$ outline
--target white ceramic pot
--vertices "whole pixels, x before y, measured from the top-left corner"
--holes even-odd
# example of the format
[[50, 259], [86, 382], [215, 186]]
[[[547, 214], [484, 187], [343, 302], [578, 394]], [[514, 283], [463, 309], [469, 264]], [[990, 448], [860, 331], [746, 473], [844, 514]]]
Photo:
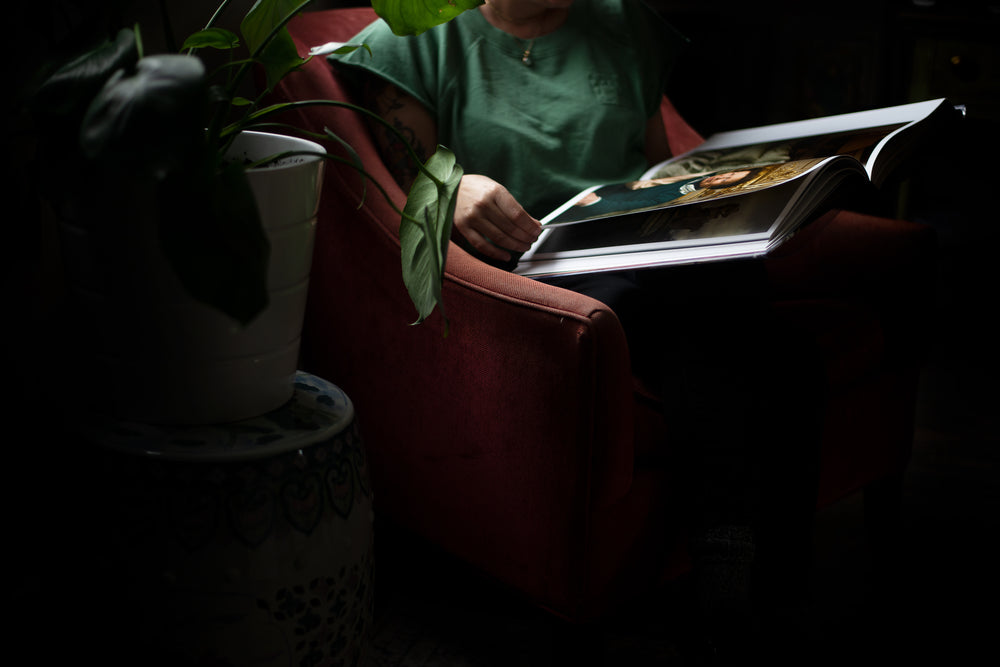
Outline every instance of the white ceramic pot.
[[[221, 312], [190, 297], [182, 287], [161, 252], [153, 225], [136, 225], [133, 256], [114, 261], [96, 260], [99, 240], [83, 228], [62, 224], [63, 261], [79, 327], [87, 347], [73, 353], [80, 393], [91, 398], [92, 407], [127, 421], [175, 424], [203, 424], [229, 422], [257, 416], [279, 407], [291, 397], [298, 363], [299, 339], [303, 321], [324, 162], [323, 158], [297, 155], [273, 166], [249, 171], [248, 176], [271, 248], [268, 281], [270, 303], [266, 309], [245, 327]], [[316, 142], [271, 133], [245, 132], [235, 141], [230, 157], [254, 160], [290, 150], [324, 151]]]

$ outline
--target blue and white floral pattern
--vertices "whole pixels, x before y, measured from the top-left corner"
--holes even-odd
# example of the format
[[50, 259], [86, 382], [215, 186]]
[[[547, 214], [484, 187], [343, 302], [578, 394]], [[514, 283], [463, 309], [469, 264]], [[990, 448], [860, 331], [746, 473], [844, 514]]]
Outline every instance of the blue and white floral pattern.
[[[312, 375], [297, 373], [294, 396], [286, 405], [266, 415], [233, 424], [185, 427], [97, 421], [82, 425], [86, 435], [98, 448], [103, 465], [96, 485], [104, 499], [107, 553], [128, 603], [144, 607], [142, 633], [170, 636], [171, 650], [188, 659], [227, 664], [227, 655], [247, 650], [274, 657], [283, 665], [359, 665], [366, 656], [373, 614], [372, 495], [365, 453], [350, 400], [338, 387]], [[227, 637], [240, 637], [240, 644], [227, 643]]]

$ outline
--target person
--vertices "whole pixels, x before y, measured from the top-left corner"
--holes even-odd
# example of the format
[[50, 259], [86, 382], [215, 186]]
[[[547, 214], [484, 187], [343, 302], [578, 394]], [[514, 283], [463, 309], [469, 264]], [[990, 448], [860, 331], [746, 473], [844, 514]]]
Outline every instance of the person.
[[[659, 109], [671, 68], [686, 40], [640, 0], [487, 0], [484, 4], [418, 36], [397, 38], [381, 20], [369, 25], [352, 42], [372, 47], [330, 57], [333, 64], [354, 76], [367, 106], [399, 130], [423, 159], [438, 143], [451, 148], [465, 172], [459, 188], [453, 228], [453, 240], [484, 261], [510, 269], [541, 233], [539, 218], [577, 193], [600, 183], [634, 181], [652, 165], [669, 157], [670, 150]], [[789, 347], [808, 338], [779, 332], [769, 309], [761, 263], [733, 261], [656, 270], [558, 277], [548, 281], [592, 296], [612, 307], [626, 331], [635, 375], [661, 395], [690, 489], [691, 542], [701, 631], [716, 656], [742, 646], [754, 628], [751, 587], [774, 594], [779, 587], [772, 574], [806, 562], [815, 497], [818, 433], [816, 422], [818, 374], [808, 374], [811, 350], [771, 352], [776, 340]], [[396, 134], [373, 124], [374, 136], [387, 165], [405, 191], [417, 174]]]

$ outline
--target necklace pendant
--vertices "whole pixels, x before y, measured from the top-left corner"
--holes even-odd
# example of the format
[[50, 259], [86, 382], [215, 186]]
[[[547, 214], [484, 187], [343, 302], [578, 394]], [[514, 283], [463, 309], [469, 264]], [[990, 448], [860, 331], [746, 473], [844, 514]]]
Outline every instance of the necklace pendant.
[[526, 67], [530, 67], [534, 64], [530, 56], [530, 51], [526, 51], [522, 54], [521, 61]]

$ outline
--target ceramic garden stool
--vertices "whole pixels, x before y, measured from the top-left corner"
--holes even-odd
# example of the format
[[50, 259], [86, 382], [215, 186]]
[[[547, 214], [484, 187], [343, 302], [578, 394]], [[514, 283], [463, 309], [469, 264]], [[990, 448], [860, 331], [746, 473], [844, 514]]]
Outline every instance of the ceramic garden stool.
[[94, 576], [105, 576], [109, 605], [118, 611], [108, 618], [131, 651], [143, 651], [145, 664], [365, 665], [373, 615], [373, 527], [372, 498], [364, 449], [355, 423], [352, 402], [336, 385], [299, 371], [291, 401], [264, 416], [219, 426], [169, 427], [97, 420], [79, 426], [87, 440], [97, 445], [100, 464], [97, 476], [102, 518], [101, 564]]

